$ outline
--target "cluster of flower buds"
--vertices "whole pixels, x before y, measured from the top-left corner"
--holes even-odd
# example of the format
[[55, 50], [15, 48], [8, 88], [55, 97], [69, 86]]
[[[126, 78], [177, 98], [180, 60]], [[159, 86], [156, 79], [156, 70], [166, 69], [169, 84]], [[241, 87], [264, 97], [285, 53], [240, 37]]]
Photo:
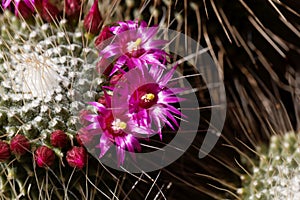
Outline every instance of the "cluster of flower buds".
[[[62, 17], [63, 16], [72, 22], [77, 22], [80, 20], [81, 14], [85, 10], [84, 5], [84, 1], [80, 0], [65, 0], [61, 2], [59, 0], [57, 5], [48, 0], [2, 0], [2, 9], [8, 9], [14, 11], [15, 15], [20, 18], [27, 20], [32, 19], [35, 14], [38, 13], [39, 17], [48, 22], [52, 22]], [[94, 34], [98, 34], [101, 28], [102, 18], [98, 5], [98, 0], [94, 0], [93, 4], [89, 11], [84, 15], [84, 27], [87, 32]]]
[[95, 41], [95, 45], [99, 49], [100, 55], [100, 59], [97, 65], [97, 71], [107, 80], [105, 85], [102, 86], [102, 90], [99, 100], [87, 103], [94, 109], [82, 111], [80, 115], [82, 126], [79, 132], [79, 136], [83, 144], [89, 147], [94, 140], [92, 138], [100, 138], [94, 148], [100, 149], [99, 158], [105, 155], [112, 146], [116, 147], [118, 165], [123, 164], [125, 157], [125, 152], [128, 151], [133, 155], [136, 150], [141, 151], [140, 141], [143, 137], [147, 139], [158, 134], [162, 140], [162, 128], [166, 125], [175, 130], [179, 125], [176, 116], [181, 117], [181, 112], [173, 105], [183, 100], [176, 95], [184, 90], [181, 88], [176, 88], [172, 87], [171, 80], [175, 71], [176, 66], [169, 70], [166, 68], [171, 56], [161, 49], [168, 42], [156, 39], [159, 30], [157, 26], [149, 27], [145, 21], [126, 21], [124, 22], [118, 22], [117, 26], [104, 27]]
[[14, 154], [18, 158], [24, 155], [28, 152], [30, 152], [30, 146], [31, 146], [29, 141], [24, 135], [18, 134], [17, 135], [16, 135], [10, 140], [10, 144], [2, 140], [0, 140], [0, 162], [4, 162], [8, 161], [11, 156], [11, 154]]
[[[67, 134], [64, 131], [58, 130], [51, 132], [50, 139], [50, 145], [44, 145], [38, 146], [34, 152], [34, 157], [36, 164], [40, 167], [48, 167], [52, 166], [55, 162], [56, 157], [55, 153], [54, 148], [62, 149], [66, 150], [66, 160], [69, 165], [70, 166], [75, 168], [82, 169], [85, 165], [87, 161], [87, 155], [86, 150], [82, 147], [78, 147], [74, 146], [67, 149], [69, 141]], [[10, 144], [4, 141], [0, 140], [0, 162], [5, 162], [9, 160], [12, 154], [19, 158], [32, 150], [31, 147], [30, 141], [23, 135], [17, 134], [10, 140]], [[35, 144], [32, 145], [35, 146]]]

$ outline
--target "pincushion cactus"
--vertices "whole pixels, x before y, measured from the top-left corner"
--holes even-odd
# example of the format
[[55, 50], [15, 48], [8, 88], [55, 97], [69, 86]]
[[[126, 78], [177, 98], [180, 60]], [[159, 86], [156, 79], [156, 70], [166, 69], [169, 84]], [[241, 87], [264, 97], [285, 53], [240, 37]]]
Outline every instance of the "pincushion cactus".
[[[16, 158], [12, 157], [7, 163], [1, 164], [1, 176], [4, 181], [1, 184], [2, 198], [18, 198], [22, 197], [37, 198], [40, 192], [41, 197], [47, 194], [47, 187], [41, 183], [46, 174], [38, 176], [42, 171], [37, 167], [48, 167], [56, 165], [54, 171], [64, 164], [63, 158], [65, 153], [61, 148], [66, 147], [68, 138], [74, 143], [73, 139], [77, 133], [78, 111], [83, 104], [77, 97], [91, 99], [96, 92], [90, 92], [90, 85], [99, 84], [103, 81], [98, 75], [93, 76], [92, 70], [97, 60], [98, 55], [97, 51], [83, 44], [83, 32], [81, 27], [71, 30], [68, 26], [68, 22], [64, 19], [57, 24], [40, 22], [29, 23], [17, 18], [6, 10], [0, 17], [0, 21], [2, 25], [0, 41], [0, 68], [1, 76], [0, 91], [1, 139], [7, 141], [10, 145], [10, 149]], [[66, 142], [57, 141], [57, 130], [65, 132], [64, 138]], [[9, 154], [2, 152], [3, 161], [7, 160]], [[64, 183], [60, 183], [53, 187], [63, 187]], [[58, 197], [63, 194], [57, 191], [54, 196]], [[59, 172], [53, 172], [54, 176], [59, 176]], [[18, 186], [13, 186], [16, 180]], [[33, 154], [35, 158], [36, 166], [34, 162]]]
[[[76, 199], [77, 194], [87, 198], [100, 193], [107, 198], [121, 196], [128, 198], [129, 194], [138, 194], [141, 199], [145, 199], [145, 194], [135, 192], [137, 183], [126, 185], [117, 192], [112, 191], [112, 187], [104, 188], [104, 193], [93, 185], [91, 193], [82, 191], [87, 189], [81, 186], [90, 181], [87, 177], [93, 174], [93, 184], [99, 183], [99, 166], [92, 168], [82, 168], [92, 173], [81, 173], [76, 168], [75, 173], [84, 184], [80, 184], [78, 180], [73, 181], [69, 168], [63, 166], [68, 166], [62, 155], [66, 153], [60, 149], [52, 146], [49, 138], [52, 131], [59, 129], [67, 133], [72, 146], [76, 143], [82, 146], [82, 140], [89, 140], [90, 138], [79, 138], [76, 134], [76, 124], [78, 119], [74, 112], [83, 105], [77, 101], [77, 95], [81, 95], [86, 99], [93, 97], [96, 93], [89, 92], [92, 78], [96, 84], [102, 83], [100, 78], [91, 77], [92, 66], [97, 57], [97, 51], [87, 47], [84, 38], [83, 28], [75, 26], [75, 32], [64, 19], [56, 24], [45, 24], [38, 21], [30, 25], [25, 22], [5, 13], [1, 18], [0, 59], [1, 79], [0, 94], [1, 98], [0, 109], [0, 119], [1, 139], [5, 140], [0, 153], [4, 151], [1, 167], [7, 169], [2, 172], [1, 191], [2, 197], [13, 198], [30, 196], [34, 199], [42, 198], [63, 198], [63, 195]], [[213, 1], [154, 1], [153, 5], [147, 1], [150, 8], [147, 11], [147, 5], [139, 5], [138, 1], [127, 0], [124, 2], [118, 1], [113, 9], [108, 9], [111, 1], [101, 1], [100, 11], [107, 17], [104, 21], [109, 24], [117, 21], [111, 16], [110, 10], [119, 17], [125, 14], [124, 19], [143, 18], [153, 19], [155, 24], [166, 17], [165, 26], [179, 30], [184, 28], [184, 33], [189, 33], [199, 40], [205, 41], [214, 59], [225, 72], [225, 79], [231, 79], [234, 74], [243, 79], [248, 79], [248, 69], [266, 69], [270, 71], [270, 76], [278, 82], [278, 77], [271, 69], [272, 63], [277, 67], [277, 59], [272, 59], [261, 45], [255, 32], [244, 31], [245, 26], [239, 24], [231, 14], [243, 13], [242, 17], [249, 19], [246, 26], [258, 28], [259, 32], [267, 35], [263, 45], [271, 41], [271, 49], [277, 51], [287, 66], [293, 58], [289, 52], [296, 49], [295, 45], [280, 38], [276, 31], [276, 26], [271, 26], [271, 31], [264, 27], [264, 20], [261, 30], [255, 20], [260, 19], [253, 16], [252, 5], [247, 5], [249, 1], [229, 2], [224, 3]], [[32, 158], [22, 157], [18, 160], [11, 156], [7, 147], [12, 137], [17, 134], [25, 135], [30, 141], [32, 153], [41, 145], [51, 149], [56, 153], [56, 159], [53, 168], [38, 169], [32, 167]], [[175, 174], [179, 169], [167, 169], [161, 174], [168, 173], [168, 177], [163, 180], [168, 182], [167, 187], [164, 182], [163, 187], [168, 189], [172, 186], [176, 191], [172, 193], [177, 198], [180, 191], [190, 191], [183, 196], [190, 195], [194, 197], [193, 187], [198, 195], [202, 185], [197, 183], [201, 179], [197, 176], [190, 181], [189, 176], [194, 173], [184, 173], [193, 165], [190, 158], [181, 170], [181, 174]], [[294, 11], [289, 6], [278, 1], [268, 1], [280, 15], [286, 12], [292, 20]], [[243, 199], [252, 195], [248, 192], [251, 187], [251, 181], [242, 183], [245, 189], [239, 189], [235, 197], [241, 194]], [[289, 33], [295, 31], [294, 23], [289, 23], [289, 18], [284, 17], [283, 22], [289, 29]], [[39, 10], [43, 18], [49, 22], [54, 21], [45, 11]], [[222, 198], [218, 193], [203, 191], [214, 198]], [[112, 178], [109, 174], [108, 182], [104, 176], [102, 185], [108, 185]], [[62, 178], [62, 171], [50, 171], [62, 167], [67, 178]], [[209, 172], [213, 173], [214, 165], [206, 164]], [[46, 189], [57, 191], [47, 197]], [[197, 18], [198, 26], [192, 22], [191, 17]], [[147, 174], [151, 183], [159, 184]], [[79, 9], [78, 0], [76, 4], [76, 19]], [[35, 177], [48, 177], [52, 176], [51, 180], [46, 178], [41, 180]], [[156, 197], [163, 193], [158, 185], [158, 192]], [[56, 192], [65, 187], [70, 191]], [[100, 96], [97, 102], [104, 104]], [[170, 174], [176, 178], [171, 182]], [[111, 35], [107, 34], [102, 37], [106, 39]], [[131, 192], [124, 194], [123, 189]], [[173, 8], [179, 8], [178, 14]], [[151, 188], [148, 194], [152, 192], [155, 187]], [[259, 153], [266, 154], [258, 148]], [[53, 9], [56, 16], [58, 10]], [[65, 180], [71, 180], [69, 185]], [[184, 184], [179, 183], [176, 187], [178, 180]], [[72, 137], [77, 136], [77, 141]]]
[[259, 161], [253, 168], [251, 175], [245, 174], [241, 176], [242, 184], [242, 188], [238, 189], [237, 193], [241, 196], [241, 199], [258, 200], [268, 199], [285, 200], [283, 199], [295, 200], [300, 198], [300, 168], [299, 164], [300, 160], [300, 150], [299, 146], [300, 142], [300, 133], [290, 132], [283, 135], [273, 135], [270, 140], [270, 144], [265, 147], [258, 147]]
[[[17, 131], [21, 131], [30, 139], [41, 137], [45, 137], [51, 132], [58, 129], [75, 133], [76, 115], [71, 113], [78, 106], [79, 102], [75, 101], [75, 95], [82, 94], [84, 98], [91, 95], [87, 88], [94, 82], [100, 84], [102, 79], [95, 77], [91, 77], [91, 65], [96, 62], [97, 52], [88, 47], [83, 48], [81, 41], [82, 33], [77, 31], [73, 32], [68, 32], [66, 28], [67, 21], [60, 21], [60, 27], [56, 27], [51, 24], [35, 25], [29, 26], [25, 23], [20, 23], [12, 16], [6, 12], [1, 19], [3, 23], [7, 25], [2, 27], [1, 48], [1, 66], [1, 102], [2, 130], [8, 133], [8, 137], [12, 137]], [[12, 30], [12, 26], [8, 26], [9, 22], [17, 26]], [[22, 45], [18, 45], [20, 41], [24, 41]], [[8, 20], [10, 16], [13, 20]]]
[[[75, 136], [78, 135], [79, 112], [86, 102], [99, 100], [102, 94], [98, 87], [103, 83], [101, 75], [97, 73], [96, 68], [98, 64], [98, 49], [93, 47], [93, 38], [84, 31], [96, 34], [100, 29], [99, 17], [97, 30], [87, 29], [87, 22], [94, 27], [87, 17], [84, 23], [80, 22], [78, 27], [72, 27], [66, 19], [61, 19], [57, 10], [53, 16], [38, 7], [36, 15], [33, 21], [27, 21], [23, 18], [14, 16], [6, 10], [0, 17], [0, 21], [3, 25], [1, 31], [1, 43], [0, 66], [1, 78], [0, 89], [1, 139], [5, 140], [3, 147], [1, 182], [1, 189], [3, 198], [15, 198], [50, 199], [73, 198], [86, 192], [88, 196], [94, 194], [100, 194], [107, 197], [116, 195], [111, 189], [111, 185], [119, 186], [118, 179], [111, 174], [109, 179], [103, 186], [99, 186], [99, 181], [105, 181], [100, 176], [108, 176], [106, 168], [100, 167], [100, 163], [94, 166], [89, 166], [88, 162], [95, 162], [95, 159], [90, 159], [84, 147], [76, 147], [77, 144], [81, 145], [85, 138], [79, 138], [80, 142], [75, 140]], [[166, 108], [163, 113], [158, 113], [155, 123], [161, 126], [160, 120], [167, 122], [166, 116], [176, 122]], [[158, 93], [163, 97], [159, 100], [166, 104], [179, 102], [171, 98], [172, 94], [167, 92], [163, 95], [163, 88]], [[117, 121], [112, 123], [112, 128], [118, 131], [126, 128], [127, 124]], [[161, 80], [164, 87], [171, 77], [173, 70]], [[10, 154], [6, 150], [6, 142], [11, 144], [10, 150], [15, 154], [9, 161]], [[152, 93], [145, 97], [148, 102], [154, 98]], [[15, 143], [14, 138], [22, 138], [22, 142]], [[142, 42], [137, 39], [134, 43], [138, 46]], [[117, 196], [127, 196], [121, 187], [122, 193]], [[101, 192], [100, 187], [107, 191], [107, 193]], [[91, 10], [87, 16], [94, 15]], [[154, 60], [154, 64], [158, 64], [158, 60]], [[98, 6], [98, 0], [93, 4]], [[156, 100], [153, 104], [160, 103]], [[162, 70], [158, 71], [162, 76]], [[160, 79], [153, 74], [154, 78]], [[148, 25], [143, 21], [144, 26]], [[70, 143], [64, 142], [70, 140]]]

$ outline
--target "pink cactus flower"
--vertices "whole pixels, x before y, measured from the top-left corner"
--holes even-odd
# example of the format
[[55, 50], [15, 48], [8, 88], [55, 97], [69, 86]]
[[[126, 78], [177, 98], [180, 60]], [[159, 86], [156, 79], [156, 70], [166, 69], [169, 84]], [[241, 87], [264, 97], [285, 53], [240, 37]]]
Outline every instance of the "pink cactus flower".
[[122, 109], [118, 108], [114, 109], [111, 108], [111, 97], [106, 94], [105, 99], [106, 105], [96, 102], [90, 102], [89, 104], [97, 108], [98, 112], [97, 114], [90, 114], [83, 116], [84, 119], [90, 122], [90, 124], [84, 128], [87, 131], [100, 135], [100, 139], [99, 143], [96, 147], [100, 149], [100, 153], [99, 158], [105, 155], [112, 145], [116, 146], [118, 165], [123, 164], [125, 156], [125, 151], [127, 150], [133, 154], [130, 155], [134, 156], [134, 150], [140, 151], [141, 149], [140, 145], [137, 138], [135, 136], [151, 131], [143, 127], [139, 127], [130, 117], [127, 113], [123, 113]]
[[116, 61], [110, 75], [114, 74], [116, 71], [128, 68], [129, 70], [134, 68], [138, 66], [149, 64], [156, 65], [165, 68], [165, 64], [168, 56], [165, 51], [159, 49], [165, 45], [167, 41], [161, 40], [156, 40], [155, 37], [158, 31], [158, 27], [147, 27], [147, 23], [144, 21], [140, 22], [136, 21], [127, 21], [125, 22], [119, 22], [119, 26], [111, 26], [110, 31], [116, 36], [111, 39], [111, 41], [100, 51], [100, 55], [103, 59], [114, 58]]
[[175, 95], [185, 90], [182, 88], [174, 88], [170, 82], [176, 68], [175, 67], [166, 74], [164, 68], [152, 67], [151, 66], [149, 72], [147, 66], [134, 69], [123, 75], [113, 91], [115, 96], [119, 98], [113, 98], [113, 102], [115, 106], [121, 105], [127, 102], [127, 108], [133, 119], [139, 126], [143, 126], [145, 127], [153, 125], [155, 127], [147, 127], [157, 132], [162, 138], [161, 130], [165, 123], [174, 130], [174, 125], [178, 127], [178, 123], [174, 116], [175, 115], [181, 116], [181, 112], [171, 104], [178, 103], [184, 99]]

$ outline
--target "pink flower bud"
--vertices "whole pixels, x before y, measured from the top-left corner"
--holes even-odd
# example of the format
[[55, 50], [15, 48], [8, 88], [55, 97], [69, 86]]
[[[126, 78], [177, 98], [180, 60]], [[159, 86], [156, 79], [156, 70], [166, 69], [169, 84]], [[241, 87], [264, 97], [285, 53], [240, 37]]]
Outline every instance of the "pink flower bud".
[[58, 8], [54, 5], [52, 4], [47, 0], [35, 0], [35, 5], [37, 10], [41, 17], [49, 23], [58, 18], [60, 12]]
[[2, 5], [3, 9], [7, 9], [7, 8], [12, 10], [12, 6], [16, 7], [14, 9], [15, 14], [17, 17], [21, 17], [25, 19], [27, 19], [31, 17], [34, 13], [34, 0], [3, 0], [2, 3]]
[[10, 151], [9, 145], [3, 141], [0, 140], [0, 162], [4, 162], [8, 160], [11, 154]]
[[124, 75], [122, 74], [115, 74], [117, 75], [113, 75], [110, 80], [110, 86], [114, 87], [122, 77]]
[[62, 148], [66, 147], [66, 146], [68, 142], [68, 138], [64, 131], [59, 130], [55, 130], [57, 131], [52, 132], [50, 137], [50, 141], [53, 146], [56, 147]]
[[84, 125], [88, 124], [88, 122], [85, 118], [85, 116], [88, 116], [86, 115], [91, 114], [91, 111], [87, 110], [81, 110], [79, 113], [79, 120], [82, 125]]
[[106, 106], [106, 98], [103, 96], [102, 96], [98, 99], [98, 103], [100, 103], [105, 106]]
[[111, 63], [108, 59], [102, 57], [97, 63], [96, 65], [96, 69], [97, 71], [100, 75], [109, 76], [114, 66]]
[[82, 146], [84, 145], [82, 139], [80, 138], [82, 138], [77, 132], [76, 136], [76, 140], [79, 145]]
[[93, 34], [98, 34], [101, 28], [102, 17], [99, 10], [98, 5], [98, 0], [94, 0], [94, 2], [91, 8], [88, 13], [85, 17], [84, 20], [84, 26], [87, 32], [89, 32]]
[[54, 151], [49, 148], [45, 146], [39, 146], [35, 152], [35, 158], [36, 162], [39, 167], [44, 167], [53, 165], [53, 164], [55, 160], [55, 155]]
[[88, 132], [83, 129], [80, 129], [76, 135], [76, 138], [77, 142], [80, 146], [89, 145], [93, 145], [91, 144], [95, 141], [94, 139], [94, 135]]
[[20, 156], [25, 154], [26, 152], [30, 150], [30, 144], [28, 139], [23, 135], [17, 134], [19, 135], [14, 136], [11, 140], [10, 144], [10, 148], [13, 153]]
[[110, 31], [109, 27], [104, 27], [103, 29], [97, 38], [96, 37], [95, 43], [96, 47], [100, 49], [101, 49], [103, 45], [102, 46], [102, 42], [113, 36], [112, 32]]
[[81, 11], [81, 7], [82, 1], [80, 0], [67, 0], [63, 1], [65, 2], [65, 12], [68, 17], [72, 19], [78, 19]]
[[67, 152], [67, 154], [66, 159], [68, 163], [71, 167], [76, 167], [80, 169], [81, 169], [85, 166], [87, 159], [87, 155], [86, 150], [82, 147], [78, 147], [74, 146], [72, 149]]

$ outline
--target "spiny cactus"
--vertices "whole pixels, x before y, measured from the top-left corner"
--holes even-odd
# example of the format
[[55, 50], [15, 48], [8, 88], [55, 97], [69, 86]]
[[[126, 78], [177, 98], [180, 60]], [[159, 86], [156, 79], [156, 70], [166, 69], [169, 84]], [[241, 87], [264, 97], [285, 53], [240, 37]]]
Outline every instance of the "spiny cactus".
[[92, 77], [92, 68], [97, 59], [97, 52], [89, 47], [83, 48], [82, 42], [82, 33], [78, 31], [72, 32], [68, 32], [64, 26], [67, 25], [67, 21], [60, 21], [60, 27], [48, 24], [28, 26], [26, 23], [20, 23], [15, 17], [11, 16], [6, 12], [1, 19], [2, 23], [1, 54], [1, 109], [2, 116], [6, 115], [7, 120], [2, 120], [2, 131], [8, 132], [8, 138], [20, 131], [24, 133], [27, 137], [31, 139], [39, 137], [43, 133], [37, 134], [37, 132], [44, 132], [44, 137], [50, 132], [56, 129], [67, 131], [74, 133], [76, 121], [73, 111], [77, 108], [79, 103], [75, 101], [75, 95], [89, 96], [89, 86], [93, 85], [92, 81], [98, 81], [94, 84], [101, 83], [101, 79], [96, 77]]
[[[0, 98], [1, 134], [1, 139], [9, 142], [15, 135], [23, 135], [30, 140], [31, 146], [27, 151], [33, 150], [41, 146], [47, 146], [55, 152], [59, 160], [63, 161], [63, 150], [52, 145], [50, 141], [51, 133], [57, 130], [65, 131], [73, 144], [76, 143], [75, 136], [77, 132], [78, 115], [77, 111], [83, 106], [83, 102], [79, 102], [79, 100], [92, 99], [97, 91], [91, 92], [90, 89], [91, 85], [99, 85], [102, 79], [93, 72], [98, 55], [97, 51], [88, 47], [84, 47], [83, 40], [83, 33], [79, 26], [75, 31], [70, 31], [67, 20], [61, 20], [57, 25], [39, 22], [38, 20], [34, 23], [30, 24], [18, 19], [7, 11], [0, 17], [0, 23], [2, 24], [0, 41], [1, 45], [0, 60], [1, 81], [0, 88], [1, 93]], [[35, 174], [41, 169], [36, 169], [32, 156], [26, 155], [12, 159], [6, 164], [1, 164], [1, 176], [3, 180], [1, 186], [1, 193], [9, 198], [17, 198], [28, 195], [28, 198], [39, 197], [39, 192], [44, 189], [45, 191], [53, 184], [43, 185], [37, 190], [38, 185], [41, 180]], [[64, 162], [57, 162], [58, 166], [62, 166]], [[15, 179], [19, 186], [13, 186]], [[57, 197], [62, 192], [57, 192]], [[58, 173], [53, 176], [59, 176]], [[60, 187], [59, 184], [55, 187]]]
[[253, 168], [252, 173], [249, 175], [245, 174], [241, 176], [242, 184], [242, 188], [238, 189], [237, 193], [240, 194], [241, 199], [257, 200], [264, 199], [276, 199], [280, 200], [287, 199], [295, 200], [300, 198], [300, 190], [299, 186], [300, 180], [300, 168], [299, 164], [300, 160], [299, 137], [299, 133], [291, 132], [284, 135], [274, 135], [271, 137], [269, 146], [265, 147], [258, 147], [257, 152], [259, 155], [259, 161]]
[[[80, 22], [78, 27], [72, 27], [72, 23], [65, 19], [58, 20], [59, 12], [53, 20], [49, 15], [44, 16], [38, 8], [39, 14], [30, 19], [17, 18], [7, 11], [0, 15], [0, 22], [2, 26], [0, 42], [0, 69], [1, 75], [0, 92], [0, 112], [1, 152], [1, 197], [5, 199], [17, 198], [30, 199], [70, 199], [119, 198], [130, 198], [130, 195], [143, 199], [145, 195], [137, 189], [132, 191], [135, 186], [141, 184], [145, 188], [151, 187], [148, 196], [160, 196], [161, 190], [158, 186], [158, 193], [154, 194], [152, 188], [149, 184], [141, 183], [141, 178], [134, 177], [127, 180], [126, 173], [110, 172], [95, 159], [86, 155], [86, 150], [82, 147], [76, 147], [82, 145], [80, 139], [75, 138], [78, 130], [78, 112], [86, 102], [98, 100], [97, 96], [101, 92], [98, 87], [103, 81], [95, 69], [98, 58], [98, 53], [93, 46], [92, 27], [94, 32], [93, 24]], [[59, 141], [52, 140], [62, 140], [61, 136], [56, 136], [58, 132], [67, 134], [66, 145], [58, 145]], [[155, 182], [149, 175], [142, 176], [144, 182]], [[7, 144], [10, 144], [10, 149], [13, 153], [10, 158], [6, 151]], [[13, 150], [12, 146], [23, 153], [18, 155]], [[14, 138], [18, 138], [17, 142], [13, 142]]]
[[[265, 5], [260, 7], [261, 4], [254, 6], [248, 1], [230, 2], [223, 3], [216, 1], [196, 1], [192, 2], [184, 1], [142, 1], [142, 3], [130, 0], [125, 2], [117, 0], [113, 7], [110, 1], [100, 1], [100, 8], [106, 17], [103, 22], [108, 23], [115, 22], [115, 18], [111, 17], [111, 13], [119, 19], [126, 19], [141, 18], [153, 20], [155, 24], [159, 23], [161, 18], [166, 17], [165, 26], [169, 27], [189, 33], [202, 44], [210, 48], [210, 52], [215, 61], [219, 63], [221, 69], [224, 69], [225, 80], [228, 80], [229, 90], [235, 85], [238, 92], [244, 92], [250, 88], [250, 92], [254, 90], [251, 84], [255, 85], [253, 82], [253, 77], [249, 75], [249, 69], [256, 72], [255, 77], [261, 69], [267, 77], [274, 80], [266, 86], [278, 84], [285, 87], [281, 82], [284, 77], [286, 69], [291, 70], [297, 50], [297, 44], [292, 44], [298, 34], [297, 25], [294, 20], [298, 15], [292, 8], [296, 6], [290, 1], [284, 3], [277, 1], [259, 1]], [[31, 29], [35, 30], [39, 30], [44, 26], [39, 23], [30, 27], [29, 31], [24, 27], [28, 26], [22, 20], [18, 21], [12, 15], [9, 19], [4, 17], [2, 23], [6, 25], [1, 34], [1, 38], [5, 38], [0, 45], [5, 50], [1, 59], [0, 66], [5, 62], [10, 62], [19, 63], [14, 58], [18, 51], [23, 52], [32, 52], [32, 46], [37, 47], [36, 45], [41, 41], [47, 40], [49, 34], [56, 37], [51, 43], [40, 45], [47, 45], [45, 51], [38, 50], [37, 55], [44, 57], [49, 57], [45, 53], [46, 49], [54, 49], [47, 53], [57, 54], [57, 59], [62, 54], [53, 48], [62, 45], [69, 46], [70, 49], [73, 44], [77, 53], [73, 54], [72, 50], [61, 47], [65, 52], [62, 56], [69, 56], [66, 60], [70, 61], [65, 72], [56, 71], [55, 66], [51, 71], [47, 71], [47, 75], [56, 77], [61, 79], [58, 84], [61, 89], [55, 90], [56, 81], [53, 86], [49, 86], [51, 95], [51, 101], [49, 101], [43, 96], [46, 91], [41, 86], [38, 91], [34, 86], [18, 86], [10, 91], [5, 83], [15, 83], [15, 78], [25, 80], [32, 83], [31, 79], [18, 76], [14, 67], [10, 65], [3, 67], [3, 71], [10, 69], [16, 73], [8, 76], [5, 71], [5, 78], [13, 76], [13, 80], [6, 80], [0, 88], [1, 97], [5, 93], [0, 114], [1, 139], [5, 140], [9, 140], [14, 134], [19, 133], [26, 135], [32, 142], [37, 140], [45, 142], [46, 145], [52, 148], [49, 142], [49, 133], [54, 130], [53, 126], [56, 126], [66, 131], [71, 139], [75, 135], [73, 124], [76, 119], [72, 118], [71, 108], [82, 105], [71, 99], [67, 94], [72, 94], [73, 90], [66, 85], [71, 83], [71, 85], [76, 84], [76, 90], [85, 91], [86, 81], [84, 77], [80, 82], [77, 78], [73, 79], [73, 74], [67, 74], [69, 69], [78, 67], [75, 63], [71, 64], [73, 59], [80, 55], [83, 61], [89, 63], [94, 61], [87, 59], [89, 56], [82, 56], [83, 40], [83, 34], [80, 29], [75, 35], [73, 31], [67, 31], [68, 29], [64, 22], [56, 26], [48, 25], [50, 32], [39, 39], [27, 40], [22, 39], [30, 36]], [[192, 159], [197, 155], [201, 139], [196, 141], [193, 146], [194, 148], [173, 165], [159, 173], [157, 182], [150, 178], [150, 183], [162, 184], [165, 189], [174, 188], [168, 196], [171, 199], [175, 199], [184, 194], [185, 198], [188, 194], [195, 198], [195, 194], [200, 196], [202, 192], [215, 199], [219, 199], [224, 197], [223, 193], [219, 192], [225, 190], [225, 197], [230, 199], [235, 198], [239, 198], [239, 194], [236, 189], [240, 187], [238, 179], [243, 172], [238, 165], [236, 166], [234, 158], [239, 159], [239, 154], [242, 149], [240, 143], [235, 140], [235, 137], [249, 142], [251, 147], [255, 146], [251, 143], [253, 139], [264, 140], [268, 140], [270, 131], [265, 131], [262, 134], [257, 127], [261, 124], [262, 116], [267, 118], [264, 112], [258, 117], [243, 116], [263, 108], [255, 108], [249, 112], [246, 105], [251, 104], [250, 107], [253, 108], [253, 102], [246, 100], [249, 97], [247, 96], [238, 100], [232, 99], [234, 106], [230, 110], [229, 118], [234, 125], [228, 122], [225, 128], [225, 138], [229, 139], [233, 147], [238, 149], [239, 153], [233, 154], [232, 151], [223, 151], [225, 147], [221, 145], [217, 146], [211, 156], [205, 160]], [[62, 174], [69, 174], [69, 168], [64, 168], [63, 173], [59, 171], [57, 172], [47, 171], [47, 174], [44, 169], [35, 168], [36, 172], [26, 168], [25, 165], [31, 166], [32, 159], [24, 160], [16, 160], [11, 157], [12, 161], [5, 164], [1, 164], [4, 169], [2, 171], [3, 198], [20, 197], [26, 193], [29, 195], [42, 191], [38, 186], [43, 186], [51, 185], [49, 188], [53, 187], [58, 199], [65, 194], [56, 191], [70, 185], [68, 196], [72, 198], [79, 194], [83, 197], [88, 197], [93, 198], [95, 194], [112, 197], [121, 193], [124, 197], [128, 198], [129, 194], [135, 194], [142, 199], [146, 196], [138, 191], [139, 184], [118, 184], [119, 180], [113, 179], [118, 183], [110, 185], [111, 175], [98, 176], [101, 170], [95, 171], [96, 167], [92, 168], [94, 175], [92, 181], [86, 178], [90, 173], [84, 174], [77, 171], [73, 172], [80, 177], [81, 183], [77, 180], [68, 185], [65, 181], [69, 178], [61, 178]], [[260, 24], [260, 19], [266, 18], [260, 14], [273, 13], [273, 17], [267, 18], [281, 23], [279, 27], [272, 25], [268, 26], [268, 22], [262, 21], [263, 25]], [[219, 181], [213, 181], [200, 177], [195, 173], [201, 173], [209, 176], [214, 175]], [[281, 27], [288, 27], [288, 33], [290, 37], [283, 39], [282, 31]], [[265, 104], [265, 100], [270, 98], [255, 98], [254, 103]], [[27, 51], [27, 47], [23, 45], [25, 41], [36, 41]], [[271, 8], [266, 11], [259, 12], [259, 8], [266, 7], [264, 2], [268, 3]], [[86, 188], [83, 187], [82, 182], [90, 186], [92, 191], [87, 196]], [[50, 63], [54, 62], [55, 64], [64, 65], [65, 62], [50, 59]], [[18, 110], [18, 108], [25, 106], [24, 102], [31, 106], [23, 111]], [[47, 79], [38, 86], [45, 84], [53, 84], [52, 80]], [[46, 179], [37, 180], [36, 177], [46, 177], [46, 175], [52, 176], [52, 179]], [[43, 122], [42, 118], [38, 117], [42, 114], [50, 121]], [[21, 41], [15, 36], [15, 32], [20, 31]], [[95, 187], [97, 181], [102, 183], [103, 187], [99, 192], [100, 183]], [[60, 150], [54, 148], [56, 155], [60, 155]], [[35, 95], [37, 100], [32, 100], [28, 97]], [[207, 189], [207, 182], [214, 186]], [[114, 185], [118, 190], [117, 194], [113, 191]], [[229, 140], [221, 140], [220, 143], [227, 143]], [[129, 176], [120, 176], [122, 181]], [[57, 102], [62, 106], [56, 110]], [[148, 185], [142, 184], [141, 188], [147, 188]], [[44, 192], [40, 198], [43, 198], [48, 193]], [[243, 16], [243, 21], [235, 20]], [[27, 30], [27, 34], [23, 34], [21, 30]], [[264, 130], [266, 124], [265, 120], [262, 124]], [[45, 127], [46, 131], [41, 131], [41, 126]], [[246, 134], [242, 133], [244, 130], [251, 131]], [[48, 198], [55, 198], [53, 194], [48, 196]], [[97, 84], [101, 82], [101, 79], [96, 79]], [[30, 90], [35, 91], [30, 94], [26, 93]], [[18, 92], [22, 94], [22, 99], [18, 96]], [[66, 110], [58, 111], [62, 108], [70, 108]], [[229, 178], [225, 179], [226, 173], [229, 174]], [[224, 167], [227, 171], [218, 170]], [[273, 10], [278, 14], [275, 18]], [[269, 48], [265, 50], [266, 42]], [[21, 69], [16, 69], [23, 73], [21, 64]], [[243, 106], [240, 106], [238, 101], [242, 102]], [[25, 127], [28, 121], [30, 127]], [[211, 162], [211, 160], [218, 160], [218, 162]], [[224, 160], [221, 156], [229, 158]], [[62, 43], [56, 43], [62, 39]], [[94, 53], [91, 53], [91, 57], [94, 57]], [[194, 169], [186, 166], [194, 166]], [[149, 178], [149, 175], [141, 176]], [[158, 195], [162, 192], [158, 189]], [[127, 194], [122, 190], [129, 191]], [[60, 163], [55, 162], [58, 167]], [[38, 31], [39, 34], [45, 31]], [[93, 52], [90, 49], [86, 52]], [[198, 19], [196, 24], [194, 19]], [[13, 52], [13, 48], [18, 49]], [[9, 90], [8, 96], [5, 94]], [[85, 94], [89, 97], [93, 95]], [[224, 185], [224, 180], [228, 181]], [[27, 95], [28, 99], [23, 98]], [[37, 63], [42, 62], [39, 59]], [[27, 180], [27, 174], [30, 174]], [[188, 71], [189, 67], [184, 70]], [[13, 27], [17, 27], [18, 31]], [[9, 114], [10, 107], [12, 109]], [[243, 125], [239, 126], [239, 122]], [[282, 133], [287, 131], [279, 131]], [[53, 179], [53, 175], [57, 177]], [[197, 152], [192, 150], [197, 149]]]

